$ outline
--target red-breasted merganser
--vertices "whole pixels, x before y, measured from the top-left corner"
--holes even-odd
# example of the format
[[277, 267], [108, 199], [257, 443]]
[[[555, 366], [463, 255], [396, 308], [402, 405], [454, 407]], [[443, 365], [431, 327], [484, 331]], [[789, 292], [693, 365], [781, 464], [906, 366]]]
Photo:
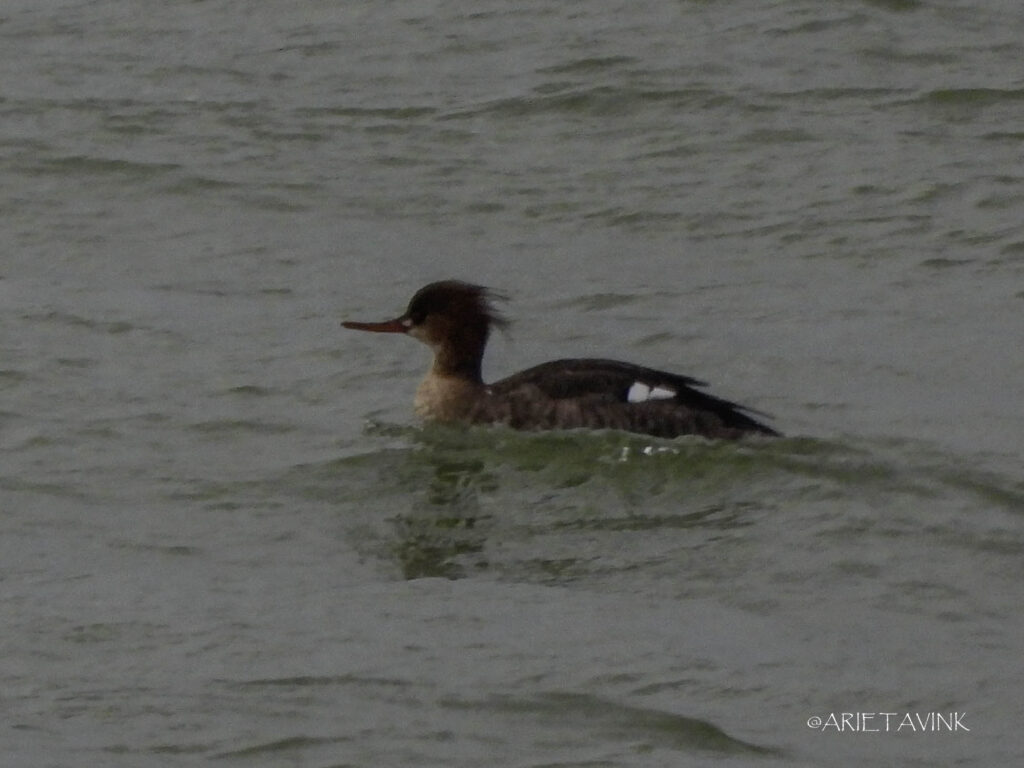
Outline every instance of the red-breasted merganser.
[[392, 320], [377, 323], [343, 322], [344, 327], [357, 330], [407, 334], [426, 344], [435, 353], [432, 365], [415, 395], [415, 410], [422, 418], [444, 422], [497, 423], [524, 430], [574, 429], [615, 429], [664, 437], [694, 434], [714, 438], [737, 438], [749, 434], [776, 436], [780, 433], [752, 418], [743, 406], [704, 393], [694, 388], [707, 385], [695, 379], [627, 363], [601, 359], [566, 359], [544, 363], [488, 385], [481, 379], [481, 364], [490, 330], [506, 323], [491, 302], [500, 296], [486, 288], [455, 280], [431, 283], [414, 294], [404, 314]]

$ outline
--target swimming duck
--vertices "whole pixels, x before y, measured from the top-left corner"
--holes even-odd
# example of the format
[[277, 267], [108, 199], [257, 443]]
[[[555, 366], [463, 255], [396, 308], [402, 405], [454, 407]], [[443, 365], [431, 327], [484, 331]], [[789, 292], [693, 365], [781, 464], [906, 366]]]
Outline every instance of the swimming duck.
[[711, 438], [734, 439], [749, 435], [778, 436], [779, 432], [751, 417], [752, 409], [699, 391], [706, 383], [692, 378], [624, 362], [602, 359], [563, 359], [544, 363], [487, 385], [481, 378], [481, 364], [491, 329], [507, 324], [493, 305], [499, 295], [484, 287], [456, 280], [431, 283], [415, 293], [402, 316], [383, 322], [343, 322], [345, 328], [370, 332], [407, 334], [427, 345], [434, 353], [432, 365], [416, 391], [414, 405], [417, 415], [427, 420], [475, 424], [502, 424], [520, 430], [589, 429], [614, 429], [668, 438], [691, 434]]

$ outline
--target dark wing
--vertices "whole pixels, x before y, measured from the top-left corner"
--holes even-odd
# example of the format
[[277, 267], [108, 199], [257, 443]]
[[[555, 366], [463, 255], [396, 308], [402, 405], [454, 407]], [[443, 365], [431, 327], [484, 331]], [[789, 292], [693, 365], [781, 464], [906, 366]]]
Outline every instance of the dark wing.
[[523, 371], [495, 383], [492, 387], [509, 390], [525, 385], [538, 387], [547, 396], [557, 399], [577, 397], [592, 394], [610, 396], [625, 402], [631, 386], [639, 381], [649, 386], [669, 386], [679, 389], [708, 385], [706, 383], [689, 377], [672, 374], [618, 361], [599, 359], [565, 359], [545, 363]]
[[779, 434], [748, 415], [750, 410], [740, 405], [705, 393], [695, 388], [706, 384], [692, 378], [622, 362], [598, 359], [575, 359], [554, 361], [531, 368], [490, 385], [491, 398], [485, 408], [502, 411], [480, 416], [481, 420], [501, 421], [517, 426], [539, 425], [543, 428], [611, 428], [669, 437], [685, 434], [700, 434], [712, 437], [737, 437], [744, 433]]

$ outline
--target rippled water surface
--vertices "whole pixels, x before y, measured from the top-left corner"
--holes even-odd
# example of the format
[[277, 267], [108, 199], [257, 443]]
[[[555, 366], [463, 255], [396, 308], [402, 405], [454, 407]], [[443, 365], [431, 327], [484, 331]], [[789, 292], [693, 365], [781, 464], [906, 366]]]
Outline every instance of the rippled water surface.
[[[1, 748], [9, 766], [236, 764], [262, 766], [1015, 765], [1024, 755], [1020, 716], [1024, 531], [1021, 311], [1024, 307], [1024, 12], [1013, 2], [585, 2], [164, 2], [42, 0], [0, 7], [0, 593]], [[338, 320], [392, 318], [421, 284], [451, 276], [504, 289], [513, 328], [494, 339], [485, 370], [493, 378], [553, 357], [598, 355], [661, 367], [711, 381], [714, 392], [768, 412], [787, 438], [730, 444], [601, 433], [518, 434], [504, 429], [424, 428], [413, 420], [410, 398], [429, 354], [410, 340], [343, 332]]]

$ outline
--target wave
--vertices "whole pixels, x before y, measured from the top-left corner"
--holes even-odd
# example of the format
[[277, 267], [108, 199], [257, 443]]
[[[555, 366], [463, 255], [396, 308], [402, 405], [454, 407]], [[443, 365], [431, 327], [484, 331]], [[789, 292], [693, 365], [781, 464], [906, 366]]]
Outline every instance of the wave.
[[777, 549], [788, 535], [795, 550], [813, 550], [854, 537], [886, 547], [913, 539], [920, 546], [964, 548], [990, 553], [1024, 552], [1024, 538], [1006, 520], [1024, 515], [1024, 481], [972, 466], [965, 459], [913, 441], [822, 440], [811, 438], [717, 442], [694, 438], [663, 441], [619, 432], [522, 433], [500, 428], [405, 427], [373, 422], [363, 435], [381, 447], [318, 464], [295, 467], [273, 485], [328, 504], [342, 517], [352, 545], [363, 554], [396, 567], [403, 578], [430, 576], [457, 578], [486, 574], [516, 580], [559, 582], [606, 578], [639, 568], [660, 579], [694, 550], [705, 547]]

